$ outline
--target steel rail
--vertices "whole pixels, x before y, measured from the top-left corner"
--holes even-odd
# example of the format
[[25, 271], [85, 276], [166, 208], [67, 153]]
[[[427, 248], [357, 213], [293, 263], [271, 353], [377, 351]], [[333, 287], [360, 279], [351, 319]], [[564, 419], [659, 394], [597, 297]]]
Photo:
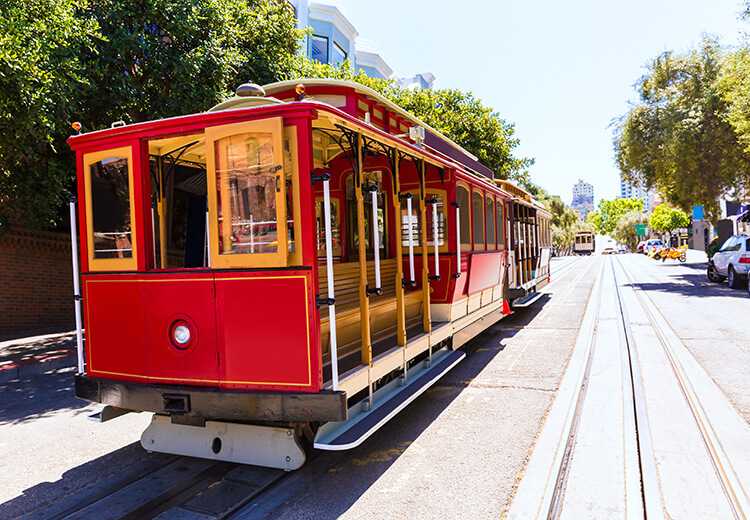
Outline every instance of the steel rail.
[[[669, 323], [645, 291], [634, 286], [634, 293], [638, 302], [643, 310], [662, 348], [675, 376], [682, 394], [692, 414], [720, 484], [735, 518], [742, 520], [750, 519], [750, 508], [748, 504], [740, 481], [736, 474], [728, 457], [722, 448], [721, 444], [708, 416], [690, 381], [676, 356], [664, 332], [665, 326], [659, 322], [655, 313], [659, 314], [666, 325], [671, 328]], [[628, 282], [633, 285], [633, 278], [618, 258], [618, 263]]]

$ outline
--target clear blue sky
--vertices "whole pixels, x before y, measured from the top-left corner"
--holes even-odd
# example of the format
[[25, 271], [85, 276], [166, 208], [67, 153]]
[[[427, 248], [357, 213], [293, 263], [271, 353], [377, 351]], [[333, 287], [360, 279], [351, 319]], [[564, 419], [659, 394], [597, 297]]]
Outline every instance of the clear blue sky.
[[428, 71], [437, 75], [436, 87], [455, 87], [472, 91], [514, 124], [521, 141], [520, 154], [536, 158], [531, 174], [534, 181], [570, 203], [572, 186], [579, 177], [594, 184], [596, 198], [612, 198], [619, 194], [619, 176], [613, 161], [611, 120], [625, 112], [636, 96], [632, 85], [645, 72], [644, 65], [663, 50], [685, 50], [699, 42], [703, 33], [718, 36], [724, 44], [736, 44], [750, 25], [738, 19], [741, 0], [585, 0], [536, 2], [527, 0], [420, 0], [340, 0], [334, 2], [356, 27], [361, 37], [372, 43], [399, 76]]

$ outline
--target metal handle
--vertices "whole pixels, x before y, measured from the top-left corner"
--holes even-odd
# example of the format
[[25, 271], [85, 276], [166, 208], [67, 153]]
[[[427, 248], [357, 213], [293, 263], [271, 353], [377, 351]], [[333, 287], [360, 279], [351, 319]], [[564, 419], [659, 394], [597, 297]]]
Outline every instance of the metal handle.
[[461, 236], [460, 213], [460, 206], [456, 203], [456, 246], [457, 264], [455, 277], [459, 279], [462, 273], [461, 258]]
[[439, 259], [439, 255], [438, 232], [439, 228], [438, 223], [438, 216], [437, 207], [439, 202], [437, 198], [433, 198], [430, 202], [432, 207], [433, 233], [434, 259], [434, 275], [430, 279], [436, 280], [440, 280]]
[[410, 276], [409, 281], [413, 287], [415, 284], [414, 253], [413, 226], [412, 219], [412, 198], [407, 196], [407, 225], [408, 239], [409, 261], [409, 272]]
[[76, 205], [75, 200], [71, 200], [70, 205], [71, 252], [72, 254], [72, 266], [75, 316], [76, 328], [77, 360], [77, 367], [79, 375], [84, 373], [84, 358], [82, 328], [81, 305], [79, 274], [77, 235]]
[[374, 294], [381, 294], [382, 292], [379, 249], [380, 249], [379, 238], [377, 214], [377, 191], [376, 188], [370, 191], [371, 196], [372, 214], [373, 243], [374, 251], [374, 265], [375, 283]]
[[338, 390], [339, 382], [337, 348], [336, 323], [335, 298], [333, 264], [332, 229], [329, 178], [325, 177], [323, 183], [325, 232], [326, 254], [327, 284], [329, 319], [330, 349], [332, 382], [332, 387], [334, 391]]

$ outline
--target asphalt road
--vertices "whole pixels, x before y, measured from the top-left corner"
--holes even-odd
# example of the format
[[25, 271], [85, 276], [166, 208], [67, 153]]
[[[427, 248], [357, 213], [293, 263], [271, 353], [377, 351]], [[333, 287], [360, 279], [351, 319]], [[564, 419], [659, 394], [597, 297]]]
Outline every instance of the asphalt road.
[[[350, 452], [319, 453], [301, 470], [289, 475], [238, 512], [236, 518], [496, 518], [507, 508], [555, 394], [572, 351], [600, 257], [554, 259], [553, 273], [560, 273], [543, 298], [529, 308], [501, 321], [469, 344], [469, 357], [360, 447]], [[97, 409], [73, 398], [70, 370], [40, 375], [0, 385], [0, 457], [4, 469], [0, 489], [0, 519], [35, 513], [40, 519], [64, 512], [79, 502], [112, 492], [126, 483], [172, 460], [169, 456], [145, 453], [137, 442], [150, 417], [145, 414], [131, 414], [101, 425], [86, 418]], [[660, 264], [641, 256], [625, 255], [623, 261], [635, 264], [636, 282], [653, 297], [684, 342], [745, 417], [750, 421], [750, 384], [742, 377], [750, 366], [749, 328], [750, 302], [746, 291], [734, 291], [706, 282], [702, 263]]]

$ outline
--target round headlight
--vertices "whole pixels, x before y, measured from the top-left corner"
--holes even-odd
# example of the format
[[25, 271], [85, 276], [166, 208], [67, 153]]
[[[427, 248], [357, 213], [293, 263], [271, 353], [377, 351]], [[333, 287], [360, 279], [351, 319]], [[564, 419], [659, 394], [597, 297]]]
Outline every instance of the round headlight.
[[185, 324], [180, 324], [175, 326], [173, 330], [173, 337], [175, 342], [180, 345], [186, 345], [190, 341], [191, 337], [191, 333], [189, 327]]

